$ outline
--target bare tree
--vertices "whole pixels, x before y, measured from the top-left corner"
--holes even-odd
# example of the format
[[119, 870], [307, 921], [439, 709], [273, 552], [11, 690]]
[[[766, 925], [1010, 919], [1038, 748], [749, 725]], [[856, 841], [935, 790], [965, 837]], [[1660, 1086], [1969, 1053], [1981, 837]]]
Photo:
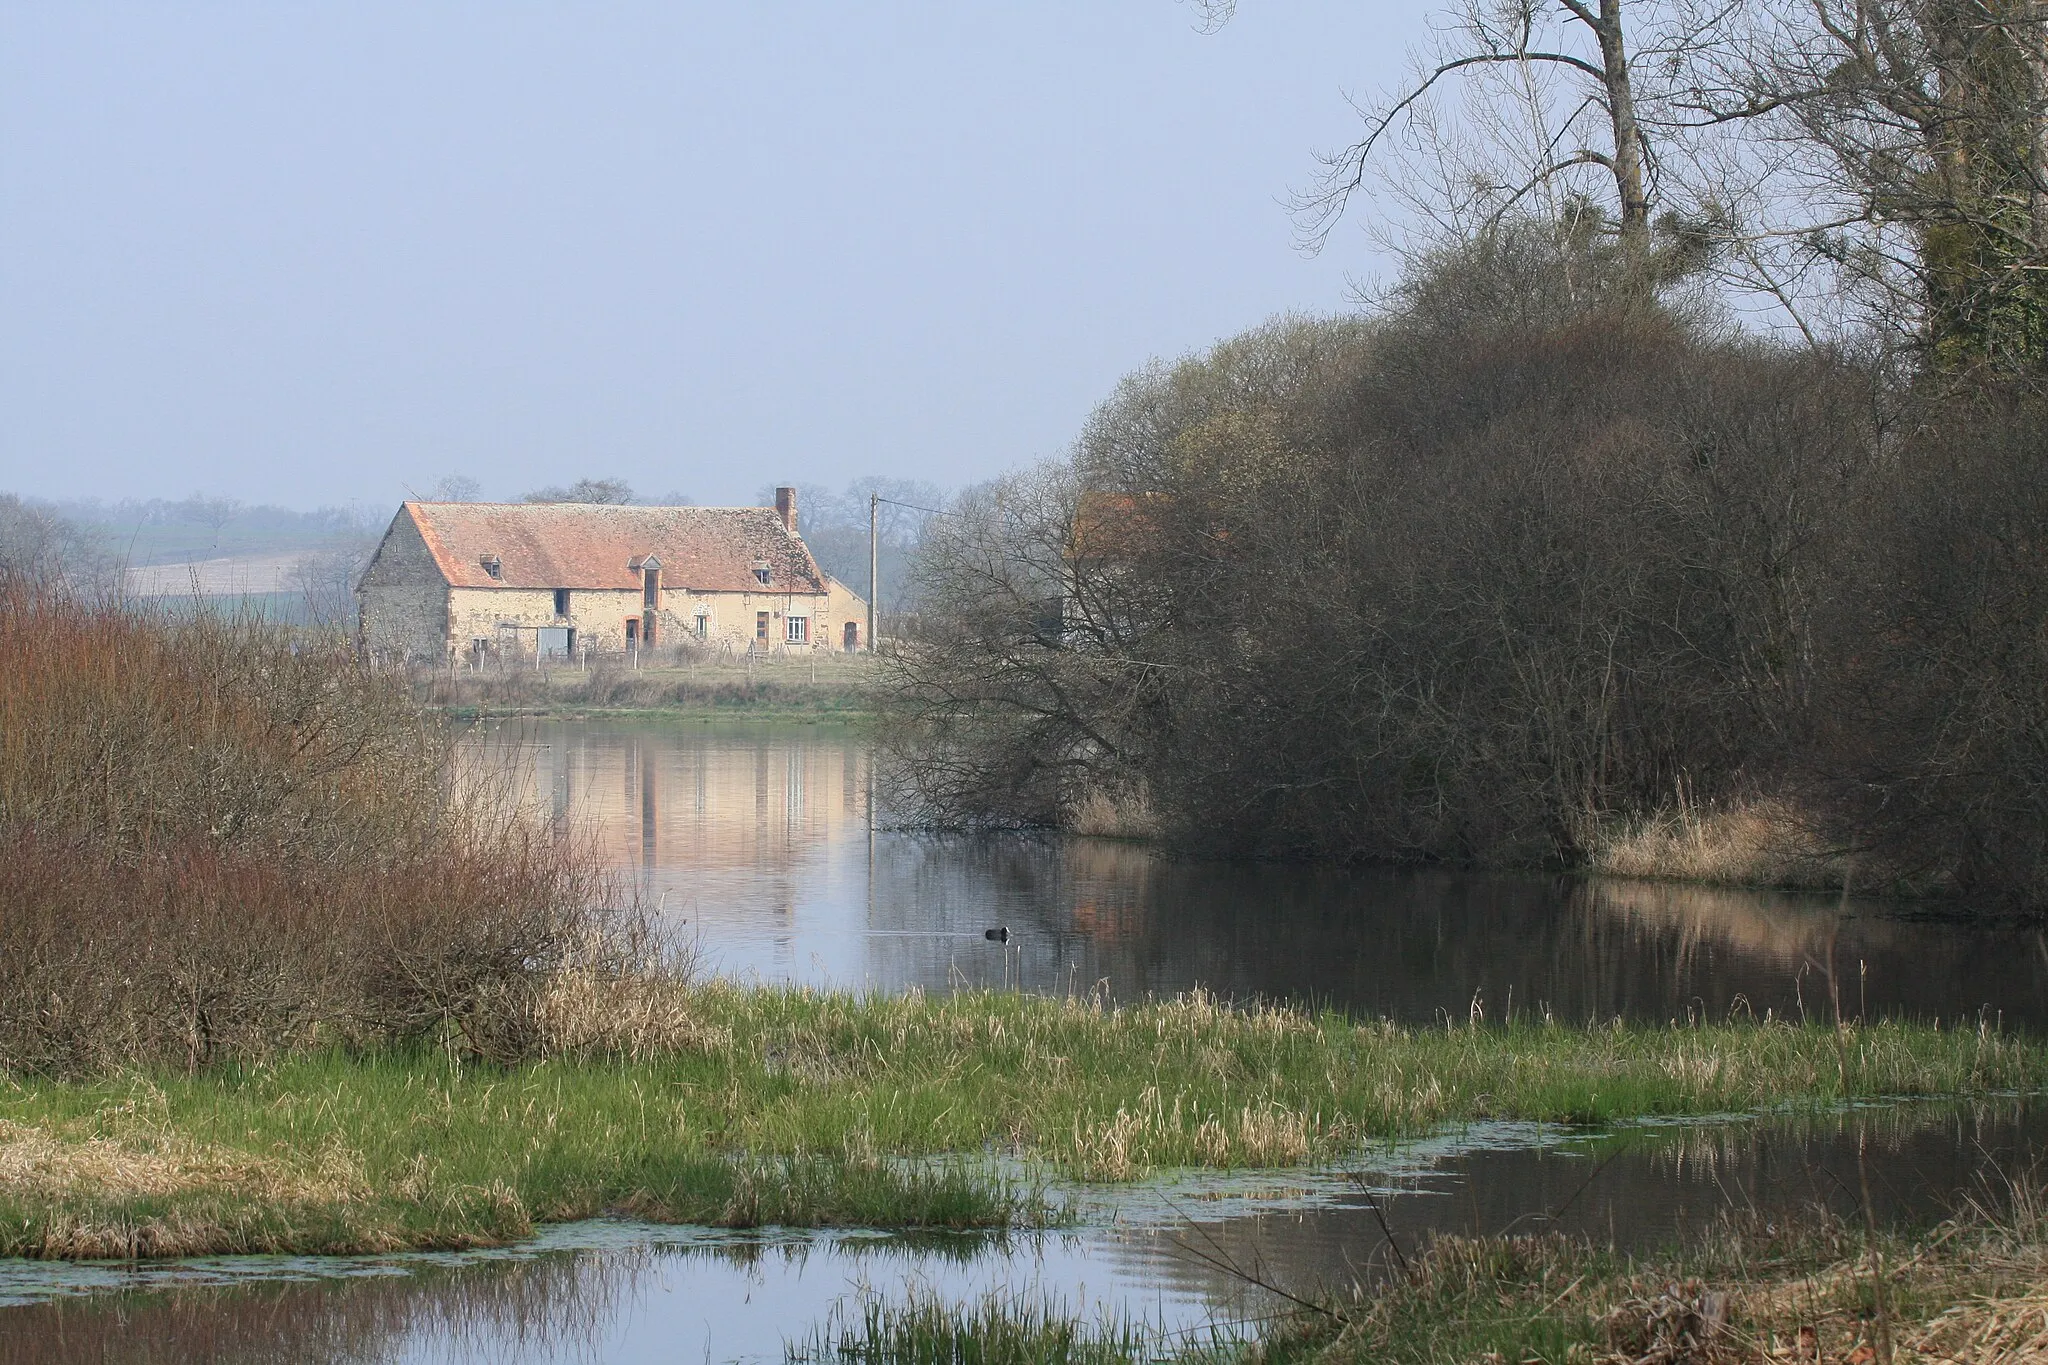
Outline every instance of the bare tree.
[[[1408, 189], [1396, 189], [1429, 216], [1461, 232], [1497, 223], [1535, 194], [1543, 197], [1546, 216], [1557, 218], [1586, 204], [1603, 203], [1626, 252], [1640, 260], [1650, 253], [1657, 148], [1652, 144], [1653, 125], [1639, 114], [1637, 60], [1628, 26], [1652, 7], [1613, 0], [1463, 0], [1444, 12], [1432, 45], [1418, 54], [1412, 83], [1359, 110], [1367, 125], [1363, 138], [1324, 158], [1323, 176], [1295, 203], [1305, 245], [1318, 250], [1352, 201], [1401, 149], [1423, 153], [1421, 189], [1404, 173], [1416, 169], [1411, 158], [1400, 165]], [[1446, 131], [1438, 100], [1452, 86], [1465, 96], [1464, 145]], [[1684, 46], [1690, 36], [1660, 16], [1647, 50], [1660, 61]]]
[[[949, 820], [1073, 822], [1092, 803], [1143, 807], [1163, 833], [1214, 853], [1570, 862], [1617, 813], [1650, 811], [1685, 784], [1712, 800], [1783, 773], [1813, 677], [1813, 618], [1831, 602], [1835, 513], [1875, 450], [1859, 372], [1827, 357], [1732, 344], [1632, 297], [1620, 248], [1565, 263], [1555, 234], [1510, 223], [1491, 238], [1435, 260], [1373, 319], [1282, 322], [1128, 379], [1090, 421], [1068, 463], [980, 493], [931, 530], [921, 560], [926, 608], [896, 667], [899, 734], [921, 810]], [[1617, 279], [1606, 289], [1559, 285], [1564, 275]]]
[[2040, 282], [2048, 260], [2048, 8], [2034, 0], [1770, 0], [1732, 8], [1718, 18], [1717, 41], [1690, 52], [1670, 116], [1672, 126], [1706, 130], [1741, 125], [1751, 179], [1741, 236], [1770, 287], [1848, 298], [1861, 318], [1903, 335], [1948, 369], [1983, 363], [2033, 369], [2048, 363], [2048, 291]]
[[481, 500], [481, 484], [475, 479], [459, 473], [442, 477], [434, 486], [429, 495], [432, 501], [468, 503]]
[[890, 660], [896, 679], [894, 711], [885, 735], [912, 818], [931, 825], [1048, 825], [1061, 823], [1078, 804], [1094, 794], [1129, 793], [1141, 782], [1130, 741], [1164, 677], [1113, 641], [1136, 622], [1117, 616], [1117, 599], [1086, 562], [1070, 557], [1083, 490], [1068, 465], [1050, 464], [964, 492], [929, 529], [914, 569], [922, 608], [912, 640]]
[[375, 543], [356, 542], [329, 547], [300, 557], [287, 569], [286, 582], [299, 598], [301, 613], [306, 624], [320, 630], [348, 630], [356, 617], [355, 587]]
[[112, 593], [118, 586], [122, 568], [97, 534], [46, 509], [28, 504], [14, 494], [0, 494], [0, 578], [15, 578], [40, 586], [59, 586], [87, 594]]
[[242, 503], [237, 499], [226, 496], [195, 493], [180, 505], [180, 511], [185, 519], [208, 528], [212, 534], [211, 548], [218, 550], [222, 531], [242, 512]]
[[530, 503], [581, 503], [615, 505], [630, 504], [633, 500], [632, 489], [626, 481], [616, 478], [583, 478], [566, 487], [549, 486], [526, 493], [524, 500]]
[[[908, 568], [930, 521], [930, 511], [946, 505], [946, 490], [928, 482], [871, 475], [852, 479], [842, 493], [804, 490], [805, 510], [802, 533], [823, 569], [863, 597], [872, 596], [869, 572], [869, 495], [878, 496], [876, 556], [883, 585], [883, 600], [879, 605], [892, 617], [913, 608], [916, 583]], [[764, 504], [772, 499], [772, 489], [763, 489], [759, 497]]]

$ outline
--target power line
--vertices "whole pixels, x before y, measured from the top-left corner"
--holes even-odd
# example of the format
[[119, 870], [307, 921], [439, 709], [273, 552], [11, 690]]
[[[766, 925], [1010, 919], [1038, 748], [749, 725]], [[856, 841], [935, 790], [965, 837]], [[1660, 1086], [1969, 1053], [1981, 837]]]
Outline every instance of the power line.
[[940, 509], [935, 509], [875, 495], [870, 495], [875, 502], [888, 504], [922, 512], [932, 515], [947, 516], [961, 516], [961, 513]]

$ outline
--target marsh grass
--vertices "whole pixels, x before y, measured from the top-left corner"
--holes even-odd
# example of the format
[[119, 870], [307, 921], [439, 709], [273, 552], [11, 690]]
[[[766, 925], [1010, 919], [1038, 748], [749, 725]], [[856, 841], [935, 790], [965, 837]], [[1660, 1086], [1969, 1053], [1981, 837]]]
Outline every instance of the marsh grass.
[[1132, 1365], [1157, 1358], [1151, 1347], [1152, 1335], [1138, 1327], [1106, 1320], [1092, 1323], [1046, 1300], [997, 1293], [963, 1308], [930, 1293], [916, 1293], [894, 1304], [868, 1299], [858, 1305], [856, 1314], [839, 1308], [806, 1342], [789, 1344], [785, 1356], [790, 1365]]
[[708, 1106], [722, 1139], [755, 1150], [977, 1151], [993, 1146], [1084, 1179], [1128, 1180], [1162, 1167], [1275, 1167], [1346, 1156], [1363, 1141], [1418, 1136], [1449, 1122], [1496, 1117], [1591, 1125], [1639, 1116], [1745, 1111], [1773, 1105], [1824, 1107], [1855, 1098], [2022, 1090], [2048, 1084], [2048, 1048], [1992, 1031], [1885, 1023], [1836, 1029], [1769, 1022], [1657, 1027], [1530, 1023], [1413, 1028], [1279, 1008], [1233, 1008], [1201, 992], [1134, 1006], [989, 992], [881, 997], [710, 984], [690, 990], [693, 1036], [715, 1041], [655, 1064], [695, 1074], [698, 1094], [738, 1097]]
[[999, 1169], [1102, 1182], [1132, 1180], [1164, 1167], [1291, 1167], [1346, 1158], [1364, 1144], [1487, 1117], [1593, 1124], [1640, 1116], [1825, 1108], [1858, 1098], [2026, 1091], [2048, 1086], [2048, 1047], [1988, 1030], [1890, 1024], [1823, 1029], [1770, 1022], [1664, 1027], [1531, 1024], [1407, 1028], [1274, 1008], [1234, 1009], [1200, 993], [1130, 1007], [1002, 993], [881, 997], [626, 976], [567, 977], [529, 1003], [522, 1062], [483, 1065], [436, 1047], [283, 1056], [265, 1062], [76, 1082], [22, 1075], [0, 1088], [0, 1253], [66, 1256], [209, 1250], [363, 1250], [505, 1241], [540, 1223], [612, 1213], [701, 1223], [977, 1227], [1048, 1218], [1043, 1194], [1000, 1177]]
[[37, 1121], [0, 1125], [0, 1254], [68, 1259], [266, 1252], [342, 1253], [499, 1244], [531, 1234], [535, 1223], [611, 1215], [737, 1227], [777, 1224], [981, 1228], [1049, 1218], [1043, 1199], [973, 1162], [888, 1161], [868, 1152], [737, 1152], [712, 1146], [678, 1119], [674, 1103], [651, 1103], [650, 1082], [617, 1068], [477, 1072], [454, 1067], [439, 1053], [374, 1059], [304, 1058], [268, 1068], [153, 1080], [137, 1076], [86, 1086], [39, 1086], [32, 1107], [17, 1090], [0, 1107], [37, 1110]]
[[1558, 1236], [1480, 1239], [1444, 1236], [1431, 1245], [1407, 1276], [1381, 1292], [1288, 1320], [1249, 1354], [1257, 1364], [1478, 1361], [1610, 1362], [1652, 1360], [1671, 1365], [1778, 1361], [2021, 1362], [2041, 1360], [2048, 1351], [2048, 1231], [2039, 1186], [2021, 1181], [1970, 1203], [1937, 1227], [1880, 1232], [1820, 1211], [1777, 1221], [1733, 1212], [1690, 1243], [1642, 1260], [1624, 1257], [1580, 1239]]
[[789, 1361], [881, 1365], [1027, 1361], [1136, 1362], [1164, 1360], [1251, 1365], [1453, 1365], [1522, 1362], [1526, 1365], [1763, 1365], [1777, 1361], [2013, 1365], [2048, 1359], [2048, 1206], [2037, 1183], [2016, 1182], [1973, 1201], [1936, 1227], [1881, 1232], [1820, 1210], [1773, 1219], [1732, 1212], [1690, 1242], [1645, 1258], [1626, 1257], [1582, 1238], [1557, 1235], [1481, 1238], [1441, 1235], [1388, 1282], [1293, 1311], [1241, 1346], [1216, 1335], [1188, 1343], [1109, 1318], [1087, 1319], [1030, 1301], [991, 1299], [960, 1307], [921, 1297], [897, 1308], [868, 1305], [858, 1320], [840, 1319], [788, 1351]]
[[1832, 891], [1861, 880], [1850, 856], [1827, 848], [1813, 821], [1782, 800], [1763, 799], [1704, 805], [1681, 786], [1672, 802], [1640, 816], [1592, 821], [1583, 842], [1586, 870], [1610, 876], [1677, 880], [1720, 885], [1770, 887], [1810, 891]]

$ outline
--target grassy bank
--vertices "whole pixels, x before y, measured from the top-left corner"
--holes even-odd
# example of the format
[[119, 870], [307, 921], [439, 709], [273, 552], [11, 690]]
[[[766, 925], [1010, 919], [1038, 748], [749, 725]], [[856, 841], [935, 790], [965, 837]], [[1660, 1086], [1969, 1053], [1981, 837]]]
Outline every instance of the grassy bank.
[[1279, 1010], [1231, 1011], [1200, 995], [1123, 1009], [1008, 994], [875, 998], [775, 989], [582, 981], [559, 986], [536, 1006], [525, 1062], [461, 1065], [436, 1050], [284, 1057], [270, 1063], [85, 1081], [16, 1077], [0, 1093], [0, 1254], [71, 1256], [214, 1250], [330, 1250], [459, 1245], [519, 1237], [535, 1223], [619, 1210], [656, 1218], [734, 1224], [992, 1225], [1036, 1216], [1037, 1202], [992, 1180], [989, 1157], [1017, 1157], [1054, 1176], [1121, 1181], [1167, 1166], [1288, 1166], [1339, 1158], [1364, 1143], [1487, 1116], [1587, 1124], [1626, 1117], [1831, 1105], [1856, 1097], [1982, 1093], [2048, 1086], [2048, 1045], [1986, 1033], [1894, 1025], [1834, 1029], [1769, 1023], [1665, 1028], [1542, 1025], [1410, 1029]]
[[1638, 1260], [1568, 1237], [1440, 1238], [1378, 1292], [1305, 1304], [1244, 1345], [1216, 1340], [1164, 1344], [1134, 1325], [1082, 1319], [1030, 1299], [992, 1299], [963, 1308], [916, 1296], [901, 1305], [876, 1305], [790, 1345], [789, 1360], [810, 1365], [898, 1365], [966, 1361], [1129, 1365], [1169, 1358], [1220, 1365], [1455, 1365], [1465, 1362], [1559, 1365], [1655, 1361], [1663, 1365], [1761, 1365], [1776, 1361], [1884, 1363], [2031, 1362], [2048, 1357], [2048, 1206], [2035, 1186], [2017, 1185], [1935, 1227], [1912, 1232], [1876, 1232], [1817, 1213], [1785, 1223], [1734, 1215], [1688, 1244]]
[[531, 714], [563, 716], [622, 714], [687, 717], [726, 716], [853, 718], [866, 716], [874, 709], [877, 661], [866, 655], [825, 654], [814, 657], [772, 656], [750, 660], [745, 656], [670, 659], [631, 669], [606, 659], [588, 667], [558, 666], [537, 670], [512, 666], [482, 670], [439, 670], [418, 676], [414, 695], [427, 704], [460, 714]]

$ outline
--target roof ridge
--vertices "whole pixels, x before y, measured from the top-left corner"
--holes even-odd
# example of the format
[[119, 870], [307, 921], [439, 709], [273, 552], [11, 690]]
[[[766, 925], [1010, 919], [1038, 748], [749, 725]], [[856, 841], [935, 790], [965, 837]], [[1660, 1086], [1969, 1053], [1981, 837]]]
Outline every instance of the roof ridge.
[[[486, 588], [600, 588], [628, 591], [640, 582], [628, 559], [651, 554], [662, 560], [664, 585], [698, 590], [808, 594], [826, 591], [827, 576], [801, 535], [786, 526], [779, 509], [765, 506], [707, 507], [692, 504], [464, 503], [407, 499], [400, 517], [413, 522], [442, 579], [452, 586]], [[761, 564], [776, 565], [772, 584], [756, 582]]]
[[638, 503], [620, 504], [565, 501], [555, 502], [499, 501], [457, 501], [411, 498], [403, 500], [404, 504], [428, 507], [505, 508], [522, 509], [572, 508], [580, 510], [661, 511], [754, 511], [779, 514], [779, 509], [771, 505], [749, 504], [646, 504]]

